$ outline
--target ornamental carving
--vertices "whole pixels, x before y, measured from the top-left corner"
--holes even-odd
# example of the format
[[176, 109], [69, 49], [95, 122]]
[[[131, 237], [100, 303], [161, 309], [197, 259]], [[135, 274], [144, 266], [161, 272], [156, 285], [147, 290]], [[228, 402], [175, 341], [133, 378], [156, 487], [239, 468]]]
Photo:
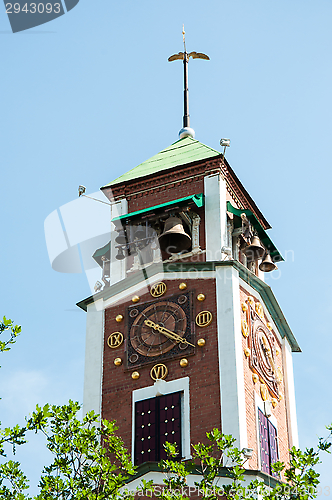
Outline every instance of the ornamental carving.
[[[246, 314], [246, 321], [248, 328], [248, 345], [250, 349], [249, 365], [252, 371], [257, 374], [264, 383], [270, 393], [274, 397], [279, 398], [280, 372], [276, 365], [276, 341], [274, 335], [263, 322], [264, 313], [261, 304], [257, 303], [253, 303], [250, 296], [247, 301], [248, 307]], [[255, 306], [259, 304], [260, 308]]]

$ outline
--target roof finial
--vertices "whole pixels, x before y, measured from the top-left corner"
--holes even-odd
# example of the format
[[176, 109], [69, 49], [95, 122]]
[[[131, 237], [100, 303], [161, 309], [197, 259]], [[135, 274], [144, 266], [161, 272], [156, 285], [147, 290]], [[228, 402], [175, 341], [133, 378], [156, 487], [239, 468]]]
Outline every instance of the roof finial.
[[188, 54], [186, 49], [185, 38], [185, 33], [184, 26], [183, 24], [182, 34], [183, 36], [184, 52], [180, 52], [169, 57], [168, 60], [170, 62], [178, 59], [183, 60], [184, 68], [184, 104], [183, 127], [179, 133], [180, 139], [189, 136], [194, 138], [195, 134], [194, 130], [190, 126], [189, 103], [188, 75], [188, 66], [189, 58], [192, 57], [193, 59], [198, 58], [202, 59], [209, 60], [209, 58], [206, 54], [194, 52]]

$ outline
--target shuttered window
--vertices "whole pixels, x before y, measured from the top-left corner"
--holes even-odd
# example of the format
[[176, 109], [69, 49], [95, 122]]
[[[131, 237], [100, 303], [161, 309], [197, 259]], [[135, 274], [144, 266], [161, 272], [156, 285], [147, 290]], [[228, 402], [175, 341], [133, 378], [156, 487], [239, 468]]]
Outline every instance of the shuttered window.
[[163, 445], [167, 441], [171, 443], [176, 443], [179, 451], [179, 457], [182, 458], [181, 441], [181, 392], [170, 394], [137, 402], [135, 406], [135, 454], [134, 452], [135, 466], [147, 461], [159, 461], [167, 458]]
[[267, 417], [263, 413], [259, 408], [258, 410], [259, 431], [260, 437], [261, 459], [261, 465], [262, 471], [271, 475], [278, 478], [278, 474], [272, 471], [271, 467], [274, 463], [278, 461], [278, 452], [277, 437], [277, 433], [276, 429]]

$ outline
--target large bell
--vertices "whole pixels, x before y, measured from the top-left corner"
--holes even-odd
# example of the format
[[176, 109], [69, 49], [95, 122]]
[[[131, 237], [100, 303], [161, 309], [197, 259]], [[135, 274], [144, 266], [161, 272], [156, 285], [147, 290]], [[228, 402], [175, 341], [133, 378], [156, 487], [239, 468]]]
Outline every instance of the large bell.
[[178, 217], [172, 216], [166, 220], [164, 228], [164, 232], [158, 237], [161, 250], [170, 254], [177, 253], [190, 248], [191, 244], [191, 238], [184, 230], [181, 220]]
[[119, 244], [125, 244], [127, 240], [126, 239], [126, 234], [124, 229], [118, 229], [117, 232], [118, 232], [118, 236], [115, 238], [115, 242]]
[[267, 253], [262, 261], [259, 266], [259, 269], [264, 272], [270, 272], [274, 270], [278, 269], [276, 264], [273, 262], [269, 253]]
[[243, 249], [243, 254], [244, 252], [246, 256], [249, 261], [254, 261], [259, 259], [262, 258], [265, 253], [265, 249], [264, 248], [261, 244], [259, 237], [256, 235], [254, 235], [251, 241], [251, 244]]

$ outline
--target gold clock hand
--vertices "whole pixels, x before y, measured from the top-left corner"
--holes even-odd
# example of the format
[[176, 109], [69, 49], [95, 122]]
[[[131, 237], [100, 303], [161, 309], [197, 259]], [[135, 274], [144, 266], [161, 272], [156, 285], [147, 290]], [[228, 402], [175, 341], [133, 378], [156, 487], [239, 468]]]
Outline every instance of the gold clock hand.
[[262, 339], [265, 349], [266, 356], [267, 356], [270, 362], [271, 367], [274, 374], [276, 374], [275, 364], [274, 363], [270, 347], [269, 346], [266, 338], [263, 334]]
[[145, 320], [144, 323], [148, 326], [176, 341], [180, 343], [185, 343], [193, 347], [195, 347], [194, 345], [189, 342], [185, 339], [173, 332], [157, 324], [156, 324], [150, 320]]

